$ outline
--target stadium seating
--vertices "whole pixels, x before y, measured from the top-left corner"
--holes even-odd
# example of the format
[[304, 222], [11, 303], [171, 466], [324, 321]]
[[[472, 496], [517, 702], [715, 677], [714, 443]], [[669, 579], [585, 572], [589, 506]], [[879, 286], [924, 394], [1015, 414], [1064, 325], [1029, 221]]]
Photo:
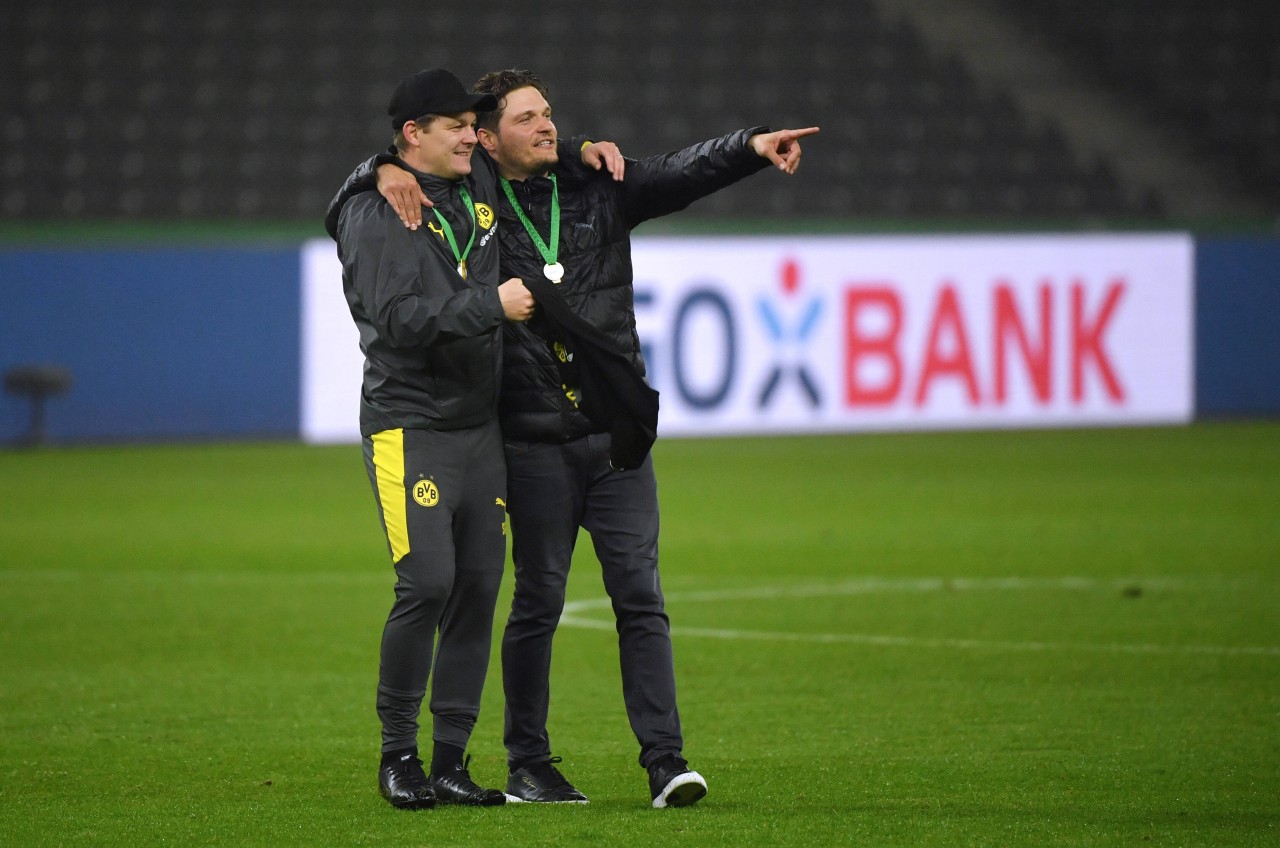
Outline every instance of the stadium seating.
[[[850, 219], [1080, 219], [1157, 218], [1166, 212], [1158, 196], [1126, 197], [1107, 162], [1082, 162], [1055, 127], [1032, 127], [1007, 93], [982, 91], [959, 58], [931, 54], [908, 24], [884, 18], [873, 0], [797, 0], [783, 6], [758, 0], [730, 0], [702, 6], [677, 0], [583, 4], [563, 0], [413, 8], [380, 0], [353, 5], [330, 0], [177, 4], [155, 0], [128, 0], [87, 8], [70, 0], [7, 6], [0, 14], [0, 67], [11, 84], [0, 88], [0, 221], [260, 219], [264, 221], [315, 221], [351, 166], [390, 140], [384, 106], [395, 80], [424, 66], [448, 66], [469, 82], [487, 69], [524, 65], [549, 81], [560, 130], [616, 140], [630, 156], [656, 154], [742, 126], [823, 126], [796, 177], [750, 180], [696, 204], [685, 217], [823, 221]], [[1267, 57], [1240, 0], [1210, 4], [1171, 0], [1158, 28], [1129, 11], [1134, 4], [1079, 0], [1023, 4], [1009, 0], [1010, 15], [1036, 14], [1033, 25], [1058, 28], [1121, 85], [1198, 131], [1207, 154], [1230, 157], [1242, 175], [1270, 175], [1265, 197], [1280, 200], [1275, 39]], [[1239, 42], [1254, 45], [1244, 55], [1227, 48]]]
[[1280, 5], [1266, 0], [1163, 0], [1158, 4], [1101, 0], [1044, 0], [1030, 5], [1022, 0], [1001, 0], [1002, 7], [1025, 25], [1045, 34], [1072, 55], [1076, 67], [1124, 93], [1154, 121], [1171, 122], [1199, 154], [1232, 176], [1240, 190], [1275, 209], [1280, 209]]

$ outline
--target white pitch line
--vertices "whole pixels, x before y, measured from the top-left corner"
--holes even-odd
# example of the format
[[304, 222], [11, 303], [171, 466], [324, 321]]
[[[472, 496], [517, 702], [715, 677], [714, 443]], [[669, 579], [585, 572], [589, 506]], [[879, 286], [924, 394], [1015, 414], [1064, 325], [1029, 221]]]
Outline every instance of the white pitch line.
[[[1104, 580], [1086, 577], [1031, 578], [1008, 577], [1004, 578], [934, 578], [900, 579], [866, 578], [840, 582], [669, 593], [667, 601], [712, 603], [731, 600], [842, 596], [894, 592], [950, 592], [1041, 589], [1083, 591], [1138, 586], [1144, 589], [1163, 589], [1186, 586], [1244, 586], [1248, 581], [1167, 577], [1112, 579]], [[1280, 647], [1264, 646], [1163, 645], [1153, 644], [1102, 644], [961, 639], [932, 639], [875, 634], [803, 633], [684, 627], [672, 627], [672, 635], [718, 639], [948, 649], [1011, 651], [1077, 651], [1140, 654], [1169, 654], [1239, 656], [1280, 656]], [[356, 570], [349, 572], [283, 572], [227, 571], [171, 572], [156, 570], [95, 572], [73, 569], [21, 570], [0, 568], [0, 582], [65, 582], [93, 580], [135, 580], [160, 583], [235, 584], [295, 584], [366, 585], [385, 582], [390, 571]], [[579, 616], [586, 611], [610, 609], [608, 597], [566, 603], [560, 623], [582, 629], [615, 630], [615, 622]]]
[[[1260, 646], [1241, 646], [1130, 644], [1119, 643], [1101, 644], [1036, 641], [1014, 641], [907, 637], [875, 634], [800, 633], [672, 626], [672, 635], [719, 639], [829, 644], [851, 644], [890, 647], [1038, 652], [1043, 651], [1076, 651], [1139, 654], [1172, 654], [1280, 656], [1280, 647]], [[1136, 585], [1146, 588], [1165, 588], [1196, 582], [1180, 578], [1140, 578], [1120, 580], [1103, 580], [1079, 577], [1059, 578], [982, 578], [895, 580], [867, 579], [831, 584], [715, 590], [667, 594], [667, 601], [713, 603], [728, 600], [866, 594], [878, 592], [912, 592], [1039, 589], [1085, 590]], [[613, 631], [615, 622], [579, 616], [583, 612], [610, 608], [609, 598], [566, 602], [560, 622], [571, 627]]]

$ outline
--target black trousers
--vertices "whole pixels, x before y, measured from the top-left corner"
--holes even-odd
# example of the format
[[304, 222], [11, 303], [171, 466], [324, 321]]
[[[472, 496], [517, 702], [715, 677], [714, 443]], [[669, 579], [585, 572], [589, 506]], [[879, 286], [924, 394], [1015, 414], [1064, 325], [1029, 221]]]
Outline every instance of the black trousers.
[[640, 745], [640, 764], [646, 766], [661, 754], [682, 751], [683, 742], [677, 706], [671, 639], [658, 572], [659, 516], [655, 476], [651, 456], [637, 469], [618, 473], [609, 466], [609, 435], [594, 435], [565, 444], [506, 442], [508, 487], [515, 573], [514, 597], [502, 644], [502, 665], [506, 706], [504, 740], [512, 767], [547, 759], [552, 751], [547, 729], [552, 641], [563, 609], [566, 584], [579, 526], [589, 531], [616, 619], [624, 703], [632, 729]]
[[490, 655], [494, 612], [505, 560], [505, 516], [506, 482], [500, 432], [496, 422], [479, 427], [452, 431], [389, 430], [364, 438], [364, 455], [397, 576], [395, 598], [383, 632], [377, 693], [377, 712], [382, 724], [383, 752], [417, 746], [419, 712], [430, 677], [434, 740], [465, 748], [477, 718]]

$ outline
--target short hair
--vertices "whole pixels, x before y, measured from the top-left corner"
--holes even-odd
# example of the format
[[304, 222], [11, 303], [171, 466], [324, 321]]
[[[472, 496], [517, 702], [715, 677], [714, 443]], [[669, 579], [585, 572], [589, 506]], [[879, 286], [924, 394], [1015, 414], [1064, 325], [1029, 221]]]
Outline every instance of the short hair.
[[490, 94], [498, 99], [498, 108], [488, 112], [478, 112], [477, 117], [477, 126], [495, 132], [505, 109], [505, 98], [510, 92], [526, 87], [532, 87], [549, 100], [549, 93], [546, 84], [537, 76], [528, 70], [518, 69], [505, 69], [484, 74], [473, 86], [473, 92], [480, 94]]
[[[408, 148], [408, 144], [403, 133], [403, 125], [395, 130], [392, 143], [400, 153], [404, 153]], [[434, 120], [441, 116], [434, 114], [426, 114], [414, 119], [414, 122], [421, 130], [426, 131]]]

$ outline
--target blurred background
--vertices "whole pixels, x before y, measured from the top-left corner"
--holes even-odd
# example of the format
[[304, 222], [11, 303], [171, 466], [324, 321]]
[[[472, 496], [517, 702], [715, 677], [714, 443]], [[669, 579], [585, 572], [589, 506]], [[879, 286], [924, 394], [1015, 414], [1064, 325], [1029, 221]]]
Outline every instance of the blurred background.
[[[338, 290], [335, 253], [321, 226], [327, 203], [354, 166], [390, 143], [386, 103], [396, 82], [423, 67], [446, 66], [468, 83], [490, 70], [524, 66], [547, 80], [560, 133], [614, 140], [633, 158], [659, 154], [746, 126], [819, 127], [796, 176], [749, 179], [641, 229], [639, 235], [849, 236], [853, 236], [1182, 233], [1194, 247], [1193, 298], [1160, 277], [1154, 296], [1185, 312], [1195, 362], [1156, 376], [1194, 387], [1195, 417], [1280, 415], [1280, 21], [1275, 0], [764, 0], [433, 3], [319, 0], [118, 0], [112, 3], [49, 0], [0, 6], [0, 370], [0, 443], [243, 436], [296, 438], [307, 415], [308, 374], [330, 367], [313, 354], [348, 344], [335, 333], [351, 329]], [[796, 285], [827, 285], [830, 316], [840, 313], [839, 285], [868, 269], [861, 259], [833, 265], [777, 239], [754, 280], [736, 279], [718, 290], [725, 296], [803, 299]], [[314, 284], [337, 302], [336, 329], [307, 342], [308, 286]], [[972, 267], [945, 255], [943, 275], [985, 276], [972, 298], [1006, 266], [1001, 254]], [[1035, 272], [1064, 286], [1080, 271], [1070, 250]], [[805, 343], [835, 381], [844, 364], [840, 347]], [[656, 311], [672, 301], [644, 291], [649, 323], [669, 335], [672, 323]], [[1159, 359], [1158, 345], [1137, 341], [1125, 355]], [[740, 326], [757, 325], [759, 305], [742, 301]], [[1148, 313], [1133, 313], [1132, 324], [1153, 334]], [[1158, 272], [1117, 261], [1116, 269], [1138, 275]], [[750, 348], [764, 357], [782, 337]]]
[[993, 221], [1070, 226], [1179, 225], [1273, 230], [1280, 215], [1280, 5], [1268, 0], [868, 0], [568, 2], [453, 4], [323, 0], [121, 0], [106, 2], [5, 3], [1, 16], [0, 221], [8, 223], [106, 221], [201, 222], [227, 220], [317, 226], [329, 198], [353, 165], [390, 141], [385, 106], [395, 81], [425, 66], [447, 66], [468, 83], [489, 69], [531, 68], [549, 83], [559, 131], [616, 140], [632, 157], [660, 153], [743, 126], [822, 126], [796, 179], [774, 182], [767, 194], [732, 188], [692, 208], [682, 219], [802, 221], [808, 228], [889, 221], [914, 227]]

